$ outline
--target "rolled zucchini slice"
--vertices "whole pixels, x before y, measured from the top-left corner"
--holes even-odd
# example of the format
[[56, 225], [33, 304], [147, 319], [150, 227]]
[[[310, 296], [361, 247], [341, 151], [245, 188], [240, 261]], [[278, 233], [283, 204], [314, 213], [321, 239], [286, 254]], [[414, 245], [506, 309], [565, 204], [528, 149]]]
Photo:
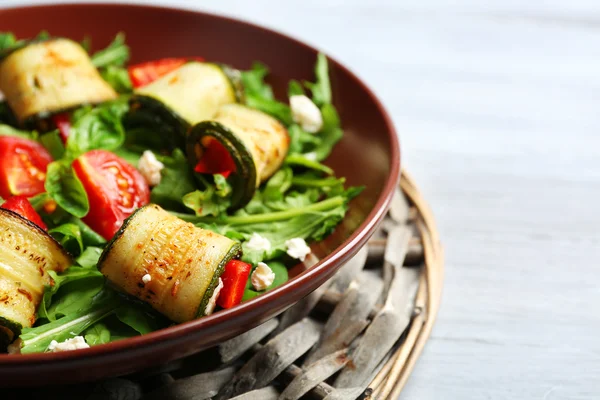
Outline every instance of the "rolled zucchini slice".
[[239, 208], [244, 206], [249, 202], [258, 186], [278, 170], [281, 166], [289, 148], [289, 136], [287, 130], [279, 121], [265, 113], [239, 104], [228, 104], [219, 108], [213, 120], [202, 122], [192, 127], [188, 135], [186, 150], [189, 161], [194, 166], [206, 156], [212, 140], [218, 141], [226, 150], [234, 161], [236, 169], [228, 179], [233, 189], [232, 200], [232, 208]]
[[107, 246], [101, 256], [98, 267], [112, 285], [123, 292], [147, 303], [174, 322], [185, 322], [207, 314], [207, 306], [227, 262], [241, 254], [240, 244], [224, 236], [202, 229], [173, 216], [158, 206], [151, 204], [139, 209], [126, 220], [121, 229]]
[[36, 312], [42, 298], [45, 285], [52, 284], [48, 271], [62, 272], [72, 264], [72, 259], [60, 244], [39, 227], [11, 211], [0, 208], [0, 336], [6, 345], [19, 335], [22, 328], [31, 327], [36, 319]]
[[95, 104], [117, 98], [117, 94], [108, 83], [103, 80], [87, 53], [78, 43], [65, 38], [57, 38], [43, 41], [33, 41], [24, 46], [9, 53], [0, 63], [0, 91], [4, 94], [9, 105], [18, 120], [22, 123], [37, 119], [42, 119], [54, 113], [65, 111], [84, 104]]
[[127, 123], [129, 127], [144, 126], [149, 126], [167, 138], [167, 142], [177, 147], [185, 144], [185, 135], [190, 126], [198, 122], [213, 118], [219, 108], [225, 104], [234, 103], [238, 100], [240, 84], [238, 74], [231, 68], [211, 63], [195, 62], [188, 62], [151, 83], [136, 90], [131, 99], [131, 111], [128, 117]]

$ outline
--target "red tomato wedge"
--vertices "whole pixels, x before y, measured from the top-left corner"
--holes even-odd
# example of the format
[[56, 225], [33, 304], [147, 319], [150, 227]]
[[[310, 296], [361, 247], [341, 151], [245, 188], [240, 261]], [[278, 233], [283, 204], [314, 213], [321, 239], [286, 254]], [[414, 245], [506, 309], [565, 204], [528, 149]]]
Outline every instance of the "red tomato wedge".
[[247, 263], [237, 260], [231, 260], [226, 264], [225, 269], [221, 277], [223, 283], [223, 287], [217, 299], [217, 304], [224, 308], [230, 308], [241, 303], [247, 282], [251, 269], [251, 265]]
[[223, 145], [218, 140], [208, 137], [204, 137], [202, 140], [204, 148], [202, 157], [195, 166], [194, 171], [198, 173], [207, 174], [222, 174], [226, 179], [232, 173], [236, 171], [236, 166], [232, 157]]
[[83, 219], [92, 229], [109, 241], [121, 226], [124, 220], [138, 208], [149, 203], [150, 199], [149, 187], [140, 173], [124, 160], [109, 151], [101, 150], [92, 150], [82, 155], [74, 161], [73, 167], [77, 176], [81, 181], [89, 199], [90, 208], [89, 212]]
[[47, 231], [47, 227], [43, 221], [41, 217], [35, 210], [29, 201], [25, 196], [13, 196], [8, 199], [2, 204], [1, 208], [9, 210], [14, 212], [18, 214], [33, 223], [37, 225], [42, 229]]
[[54, 114], [51, 118], [59, 132], [62, 140], [65, 145], [70, 134], [71, 127], [70, 116], [68, 113], [63, 113], [59, 114]]
[[166, 74], [176, 69], [188, 61], [203, 61], [203, 58], [199, 57], [186, 57], [184, 58], [165, 58], [153, 61], [150, 61], [134, 65], [128, 67], [128, 71], [130, 79], [134, 88], [138, 88], [148, 84]]
[[6, 199], [14, 195], [22, 195], [28, 197], [34, 196], [45, 191], [44, 186], [48, 164], [53, 161], [51, 156], [47, 150], [40, 144], [32, 140], [16, 137], [4, 136], [0, 136], [0, 196]]

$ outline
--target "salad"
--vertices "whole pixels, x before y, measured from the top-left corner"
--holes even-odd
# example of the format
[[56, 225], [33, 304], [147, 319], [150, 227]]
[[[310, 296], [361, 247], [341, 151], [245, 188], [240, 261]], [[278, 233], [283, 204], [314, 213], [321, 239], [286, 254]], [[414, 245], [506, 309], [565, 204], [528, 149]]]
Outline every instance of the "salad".
[[256, 61], [250, 70], [242, 70], [197, 56], [154, 60], [127, 66], [130, 52], [121, 33], [103, 50], [91, 53], [89, 38], [79, 42], [42, 33], [33, 39], [17, 39], [12, 33], [0, 33], [0, 198], [0, 347], [11, 353], [51, 352], [80, 349], [138, 335], [212, 314], [216, 310], [230, 308], [283, 284], [288, 278], [288, 268], [311, 257], [308, 243], [324, 239], [340, 223], [348, 209], [348, 202], [360, 193], [361, 188], [345, 186], [345, 180], [323, 163], [343, 134], [332, 97], [326, 56], [317, 55], [314, 82], [290, 81], [287, 102], [278, 101], [266, 80], [268, 67]]

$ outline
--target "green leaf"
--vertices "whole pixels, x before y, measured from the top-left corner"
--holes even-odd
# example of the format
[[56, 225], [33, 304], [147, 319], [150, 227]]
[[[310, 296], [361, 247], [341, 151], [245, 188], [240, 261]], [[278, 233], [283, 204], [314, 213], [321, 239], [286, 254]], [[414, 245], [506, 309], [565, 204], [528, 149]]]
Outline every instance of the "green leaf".
[[196, 183], [191, 169], [186, 157], [180, 149], [175, 149], [171, 157], [159, 157], [159, 160], [163, 163], [165, 167], [161, 172], [161, 182], [151, 190], [151, 201], [165, 208], [172, 210], [185, 210], [183, 203], [183, 199], [185, 195], [196, 190]]
[[90, 53], [92, 44], [92, 40], [91, 37], [86, 35], [82, 40], [80, 43], [80, 44], [88, 54]]
[[93, 54], [91, 58], [92, 63], [98, 68], [110, 66], [110, 65], [117, 66], [122, 66], [129, 60], [129, 49], [125, 42], [125, 36], [122, 32], [117, 34], [113, 41], [109, 45], [108, 47]]
[[115, 91], [119, 93], [131, 93], [133, 89], [131, 81], [129, 77], [128, 71], [123, 67], [113, 65], [109, 65], [101, 70], [100, 73], [103, 79], [112, 86]]
[[221, 197], [214, 186], [210, 186], [203, 190], [196, 190], [183, 196], [183, 204], [187, 207], [194, 211], [197, 216], [217, 216], [224, 213], [231, 205], [231, 201], [230, 197]]
[[245, 93], [247, 95], [255, 96], [267, 100], [274, 99], [272, 87], [263, 81], [268, 74], [268, 68], [263, 64], [259, 62], [254, 62], [250, 71], [241, 71], [241, 78]]
[[67, 146], [67, 152], [70, 159], [74, 159], [87, 151], [95, 149], [113, 150], [121, 146], [125, 139], [125, 131], [122, 124], [122, 118], [128, 110], [128, 104], [126, 99], [122, 98], [117, 100], [104, 103], [94, 108], [82, 108], [73, 114], [73, 123]]
[[71, 217], [69, 220], [69, 222], [73, 223], [79, 227], [81, 233], [82, 239], [84, 246], [95, 246], [102, 247], [108, 242], [104, 238], [94, 231], [86, 224], [80, 219]]
[[96, 266], [102, 253], [103, 249], [98, 247], [88, 246], [83, 252], [76, 260], [77, 264], [85, 268], [91, 268]]
[[278, 171], [269, 179], [264, 187], [263, 192], [263, 199], [266, 201], [275, 201], [282, 200], [285, 193], [290, 187], [292, 182], [293, 174], [292, 169], [288, 167], [284, 167]]
[[82, 254], [84, 246], [83, 244], [81, 232], [78, 226], [72, 223], [67, 223], [58, 226], [48, 231], [56, 240], [72, 254], [77, 255]]
[[288, 131], [290, 138], [289, 156], [295, 154], [308, 152], [317, 145], [321, 143], [321, 139], [316, 135], [314, 135], [303, 130], [298, 124], [293, 124], [288, 127]]
[[322, 172], [328, 175], [332, 175], [334, 171], [329, 167], [317, 161], [311, 160], [306, 157], [306, 155], [296, 154], [291, 154], [286, 157], [284, 164], [294, 167], [301, 167], [313, 170]]
[[231, 195], [232, 191], [231, 185], [229, 184], [224, 176], [220, 174], [214, 174], [213, 177], [216, 191], [215, 192], [218, 197], [225, 198]]
[[321, 143], [317, 145], [313, 151], [314, 151], [317, 160], [321, 161], [327, 158], [335, 145], [343, 137], [343, 132], [340, 126], [340, 119], [334, 106], [330, 104], [326, 104], [321, 109], [324, 124], [319, 136], [321, 139]]
[[104, 290], [99, 295], [95, 296], [92, 302], [87, 304], [85, 308], [54, 321], [37, 327], [23, 329], [22, 334], [19, 336], [22, 341], [21, 353], [25, 354], [45, 351], [53, 339], [59, 343], [80, 334], [95, 323], [112, 314], [119, 305], [119, 299], [113, 291]]
[[302, 86], [299, 82], [295, 80], [291, 80], [288, 85], [288, 97], [291, 97], [297, 95], [303, 95], [306, 93], [305, 92]]
[[167, 320], [153, 313], [148, 312], [139, 305], [130, 303], [120, 306], [116, 311], [116, 317], [123, 323], [132, 328], [140, 334], [146, 334], [155, 331], [167, 325]]
[[328, 64], [326, 56], [322, 53], [319, 53], [317, 59], [315, 69], [316, 83], [305, 82], [305, 85], [312, 91], [312, 99], [315, 104], [320, 107], [326, 104], [330, 104], [332, 97], [331, 88], [328, 71]]
[[0, 32], [0, 51], [3, 50], [13, 47], [17, 42], [16, 38], [14, 34], [10, 32]]
[[42, 134], [39, 139], [41, 143], [48, 151], [55, 160], [62, 158], [65, 152], [65, 147], [63, 143], [58, 130], [55, 130]]
[[292, 118], [291, 111], [289, 106], [276, 100], [270, 99], [265, 98], [250, 94], [246, 96], [246, 105], [264, 112], [270, 115], [279, 120], [286, 125], [290, 125], [293, 121]]
[[87, 196], [82, 184], [77, 177], [70, 164], [63, 161], [54, 161], [48, 165], [45, 188], [49, 195], [66, 211], [79, 218], [83, 217], [89, 212], [89, 204]]
[[98, 322], [89, 328], [84, 331], [85, 340], [87, 344], [91, 346], [108, 343], [111, 341], [111, 333], [107, 326], [102, 322]]
[[38, 135], [37, 131], [26, 131], [17, 129], [9, 125], [4, 124], [0, 124], [0, 136], [11, 136], [18, 137], [26, 139], [34, 140], [38, 140]]
[[44, 294], [38, 310], [38, 317], [47, 319], [52, 321], [63, 315], [65, 309], [78, 309], [86, 306], [91, 298], [101, 290], [104, 282], [103, 276], [97, 269], [72, 266], [60, 275], [53, 271], [48, 271], [53, 281], [53, 285], [45, 287]]

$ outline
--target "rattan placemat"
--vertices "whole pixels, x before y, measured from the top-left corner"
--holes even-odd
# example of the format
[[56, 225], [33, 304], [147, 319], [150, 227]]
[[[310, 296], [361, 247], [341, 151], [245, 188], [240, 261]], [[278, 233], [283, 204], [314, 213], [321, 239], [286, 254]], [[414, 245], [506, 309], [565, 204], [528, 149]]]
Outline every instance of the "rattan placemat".
[[443, 273], [443, 254], [432, 214], [411, 178], [405, 172], [385, 221], [367, 245], [328, 282], [278, 317], [214, 348], [173, 363], [129, 376], [90, 384], [26, 391], [32, 397], [66, 399], [172, 400], [231, 399], [243, 400], [298, 399], [397, 399], [409, 376], [430, 334], [440, 303]]

